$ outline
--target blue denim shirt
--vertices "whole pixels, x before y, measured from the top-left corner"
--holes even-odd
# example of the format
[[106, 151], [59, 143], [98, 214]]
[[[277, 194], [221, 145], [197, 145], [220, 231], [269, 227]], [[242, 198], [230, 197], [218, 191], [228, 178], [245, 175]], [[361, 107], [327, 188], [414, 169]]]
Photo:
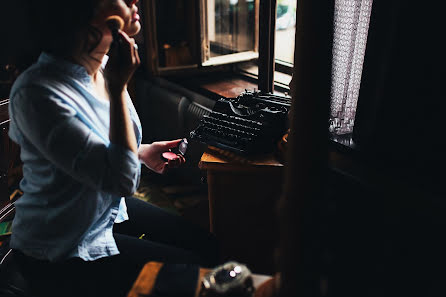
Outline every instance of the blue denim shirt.
[[[43, 53], [39, 58], [38, 62], [25, 71], [16, 81], [11, 91], [9, 111], [11, 119], [9, 137], [20, 145], [23, 164], [23, 177], [20, 186], [25, 194], [15, 203], [16, 211], [12, 227], [11, 246], [34, 258], [56, 261], [72, 257], [79, 257], [85, 260], [93, 260], [103, 257], [119, 254], [112, 232], [113, 224], [128, 219], [125, 203], [123, 196], [131, 195], [136, 190], [139, 183], [141, 165], [136, 155], [128, 149], [115, 145], [109, 141], [109, 104], [107, 100], [97, 98], [92, 91], [91, 79], [84, 67]], [[141, 125], [129, 95], [127, 100], [139, 147], [141, 140]]]

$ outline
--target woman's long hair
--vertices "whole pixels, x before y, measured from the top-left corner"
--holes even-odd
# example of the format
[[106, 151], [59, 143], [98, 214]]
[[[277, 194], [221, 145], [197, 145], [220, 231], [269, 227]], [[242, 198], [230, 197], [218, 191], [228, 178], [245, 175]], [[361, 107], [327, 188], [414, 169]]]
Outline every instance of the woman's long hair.
[[101, 32], [97, 29], [90, 25], [97, 12], [100, 0], [24, 0], [27, 8], [28, 22], [28, 30], [30, 34], [33, 50], [39, 53], [43, 51], [59, 56], [68, 56], [78, 50], [90, 52], [95, 48], [102, 38]]

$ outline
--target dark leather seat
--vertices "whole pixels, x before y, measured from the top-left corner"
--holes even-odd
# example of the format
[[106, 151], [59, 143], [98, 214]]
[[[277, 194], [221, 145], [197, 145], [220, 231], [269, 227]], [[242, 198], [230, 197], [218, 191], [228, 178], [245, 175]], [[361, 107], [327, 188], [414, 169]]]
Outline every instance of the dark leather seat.
[[9, 240], [5, 240], [0, 248], [0, 296], [5, 297], [33, 297], [27, 293], [28, 290], [26, 281], [14, 257], [14, 250], [9, 248]]

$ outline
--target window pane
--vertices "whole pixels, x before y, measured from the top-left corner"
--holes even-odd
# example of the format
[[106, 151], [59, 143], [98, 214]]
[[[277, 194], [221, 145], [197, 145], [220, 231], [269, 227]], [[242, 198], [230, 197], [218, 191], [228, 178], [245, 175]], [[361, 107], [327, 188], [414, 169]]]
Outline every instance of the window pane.
[[296, 12], [297, 0], [278, 0], [277, 3], [276, 35], [275, 42], [275, 59], [284, 62], [293, 64], [294, 62], [295, 29], [296, 21]]
[[[193, 64], [198, 60], [195, 45], [199, 37], [195, 32], [196, 21], [194, 15], [195, 6], [190, 4], [188, 0], [156, 0], [155, 3], [156, 34], [160, 67], [179, 67]], [[148, 5], [152, 2], [147, 1]], [[151, 22], [148, 18], [147, 21]]]
[[208, 53], [211, 58], [223, 55], [231, 54], [249, 51], [254, 51], [256, 47], [256, 9], [255, 0], [207, 0], [207, 14], [208, 26], [207, 30], [209, 45], [209, 51]]

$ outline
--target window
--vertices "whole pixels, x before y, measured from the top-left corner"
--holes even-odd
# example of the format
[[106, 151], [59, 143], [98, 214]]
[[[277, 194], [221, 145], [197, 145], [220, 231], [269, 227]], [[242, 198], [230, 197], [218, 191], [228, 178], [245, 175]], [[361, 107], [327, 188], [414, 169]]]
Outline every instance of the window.
[[237, 62], [253, 60], [258, 58], [258, 23], [259, 0], [202, 0], [198, 1], [176, 0], [155, 0], [142, 2], [141, 5], [144, 12], [146, 49], [148, 59], [147, 63], [149, 71], [156, 75], [166, 74], [183, 69], [206, 67], [233, 63]]
[[[262, 90], [287, 92], [290, 81], [293, 68], [296, 19], [297, 0], [279, 0], [277, 1], [264, 1], [264, 8], [259, 17], [262, 23], [270, 24], [276, 30], [272, 30], [265, 28], [258, 33], [264, 38], [260, 42], [263, 44], [258, 46], [263, 48], [263, 56], [255, 63], [245, 63], [240, 66], [241, 71], [250, 75], [257, 77], [259, 76], [259, 66], [265, 68], [260, 70], [260, 76], [265, 73], [269, 73], [265, 79], [265, 83], [262, 82], [262, 78], [260, 77], [259, 88]], [[266, 42], [274, 44], [274, 48], [265, 47]], [[268, 15], [274, 4], [276, 5], [274, 12]], [[269, 22], [268, 18], [275, 18]], [[266, 63], [270, 66], [264, 67]]]
[[291, 80], [291, 75], [293, 67], [294, 58], [296, 23], [296, 14], [297, 0], [277, 0], [277, 7], [275, 29], [275, 66], [274, 81], [279, 86], [288, 87]]
[[258, 57], [257, 48], [257, 43], [258, 25], [256, 21], [258, 13], [258, 6], [254, 0], [205, 0], [201, 2], [202, 8], [202, 16], [204, 20], [203, 33], [203, 57], [202, 62], [204, 66], [209, 65], [214, 65], [236, 61], [237, 62], [245, 60], [253, 59]]
[[296, 15], [296, 7], [297, 1], [285, 0], [279, 0], [277, 3], [276, 24], [275, 51], [275, 55], [276, 63], [283, 63], [287, 64], [291, 66], [294, 62], [294, 43], [295, 37]]
[[[184, 69], [218, 66], [237, 63], [235, 69], [258, 80], [260, 90], [286, 92], [290, 83], [293, 66], [296, 25], [297, 0], [203, 0], [190, 2], [185, 0], [154, 0], [142, 2], [146, 18], [146, 33], [144, 37], [146, 44], [149, 70], [156, 75], [168, 74], [172, 71]], [[334, 17], [333, 69], [331, 101], [330, 131], [337, 135], [349, 134], [353, 130], [367, 36], [372, 4], [372, 0], [335, 0]], [[263, 48], [266, 42], [272, 44], [273, 48]]]
[[[292, 65], [294, 58], [294, 38], [297, 0], [262, 1], [258, 0], [202, 0], [198, 1], [174, 0], [155, 0], [140, 2], [144, 17], [145, 29], [143, 40], [145, 44], [148, 70], [155, 75], [168, 75], [208, 67], [218, 67], [231, 64], [238, 66], [232, 68], [252, 76], [257, 80], [259, 71], [258, 65], [270, 65], [274, 58], [260, 57], [259, 41], [261, 33], [260, 27], [267, 21], [272, 28], [278, 26], [276, 31], [270, 31], [268, 26], [263, 28], [270, 41], [277, 37], [277, 47], [276, 65], [270, 66], [270, 70], [275, 68], [278, 73], [274, 76], [285, 92], [291, 79]], [[260, 3], [266, 7], [261, 17], [260, 13]], [[268, 76], [267, 80], [272, 84], [273, 76]], [[268, 49], [269, 53], [274, 53], [274, 49]], [[272, 5], [276, 5], [276, 9], [270, 9]]]
[[158, 75], [160, 71], [178, 68], [193, 67], [199, 63], [200, 56], [197, 47], [199, 43], [199, 37], [196, 31], [198, 21], [196, 7], [184, 0], [156, 0], [142, 3], [145, 11], [146, 31], [145, 39], [147, 43], [147, 48], [149, 60], [149, 69]]

